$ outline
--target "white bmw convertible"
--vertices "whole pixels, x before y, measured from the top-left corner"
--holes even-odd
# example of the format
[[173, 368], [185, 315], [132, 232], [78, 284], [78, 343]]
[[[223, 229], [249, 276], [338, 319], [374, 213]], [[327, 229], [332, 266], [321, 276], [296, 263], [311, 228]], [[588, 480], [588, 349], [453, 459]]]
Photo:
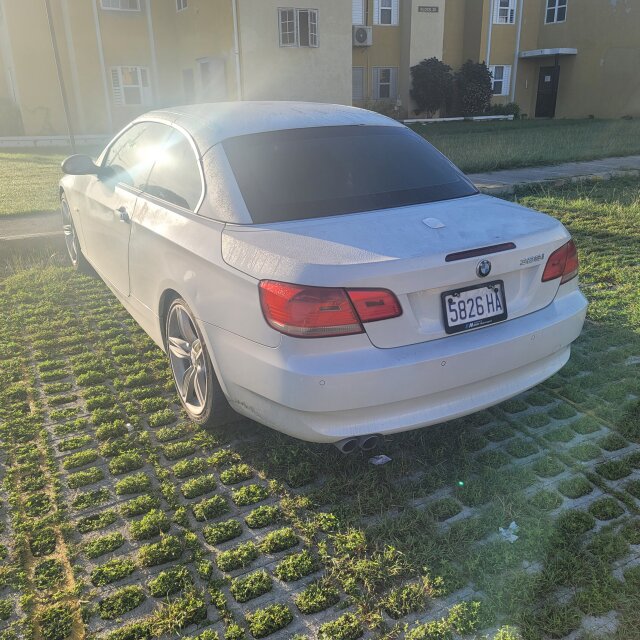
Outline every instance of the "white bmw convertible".
[[577, 249], [565, 227], [552, 217], [479, 193], [463, 174], [425, 140], [401, 124], [371, 112], [343, 106], [276, 102], [197, 105], [156, 111], [141, 116], [119, 133], [96, 160], [76, 155], [64, 160], [60, 194], [64, 229], [70, 259], [77, 268], [89, 263], [151, 338], [167, 352], [181, 401], [192, 421], [214, 425], [229, 419], [230, 408], [263, 424], [305, 440], [336, 443], [344, 451], [370, 446], [376, 436], [432, 425], [494, 405], [545, 380], [565, 364], [584, 323], [587, 304], [578, 287]]

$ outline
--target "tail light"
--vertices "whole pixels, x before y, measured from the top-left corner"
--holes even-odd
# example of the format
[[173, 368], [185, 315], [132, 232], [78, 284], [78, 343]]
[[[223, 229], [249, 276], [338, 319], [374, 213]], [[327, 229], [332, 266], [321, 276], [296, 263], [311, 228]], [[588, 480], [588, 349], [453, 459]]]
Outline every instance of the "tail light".
[[402, 310], [396, 296], [388, 290], [334, 288], [305, 286], [266, 280], [260, 282], [259, 288], [262, 311], [267, 322], [271, 327], [284, 334], [296, 337], [324, 337], [356, 334], [364, 332], [363, 323], [392, 318], [401, 315]]
[[552, 253], [549, 258], [545, 267], [542, 278], [542, 282], [546, 282], [554, 279], [561, 278], [560, 284], [564, 284], [578, 275], [579, 264], [576, 246], [573, 240], [570, 241]]

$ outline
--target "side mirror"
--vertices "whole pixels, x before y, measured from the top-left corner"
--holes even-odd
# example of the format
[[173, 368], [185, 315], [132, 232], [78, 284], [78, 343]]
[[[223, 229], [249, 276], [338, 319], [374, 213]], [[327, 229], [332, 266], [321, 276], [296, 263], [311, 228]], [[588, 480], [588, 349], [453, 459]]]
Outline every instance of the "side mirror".
[[94, 162], [93, 159], [86, 155], [77, 154], [68, 157], [63, 161], [61, 167], [64, 174], [71, 175], [98, 175], [101, 170]]

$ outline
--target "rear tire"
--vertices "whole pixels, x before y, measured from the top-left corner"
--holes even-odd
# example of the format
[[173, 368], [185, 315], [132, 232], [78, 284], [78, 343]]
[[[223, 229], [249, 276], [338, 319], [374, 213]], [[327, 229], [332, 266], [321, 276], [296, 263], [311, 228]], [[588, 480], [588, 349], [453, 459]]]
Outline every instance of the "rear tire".
[[89, 275], [93, 274], [93, 270], [83, 254], [81, 249], [70, 208], [65, 194], [61, 193], [61, 208], [63, 229], [68, 256], [72, 266], [75, 270]]
[[229, 405], [218, 381], [209, 356], [205, 342], [193, 314], [184, 300], [176, 297], [171, 303], [165, 316], [165, 345], [177, 392], [181, 402], [191, 421], [207, 427], [215, 428], [232, 421], [236, 415]]

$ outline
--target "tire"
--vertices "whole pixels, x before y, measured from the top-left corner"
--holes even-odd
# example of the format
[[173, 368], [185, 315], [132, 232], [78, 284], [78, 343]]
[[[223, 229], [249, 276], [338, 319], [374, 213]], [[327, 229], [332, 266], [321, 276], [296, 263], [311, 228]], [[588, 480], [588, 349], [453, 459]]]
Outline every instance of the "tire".
[[165, 317], [165, 346], [178, 396], [191, 421], [210, 428], [219, 427], [234, 420], [237, 416], [230, 407], [217, 379], [202, 335], [193, 315], [186, 302], [180, 298], [176, 298], [171, 302]]
[[72, 266], [75, 270], [89, 275], [93, 274], [93, 270], [83, 254], [80, 245], [68, 202], [64, 193], [63, 193], [60, 200], [62, 217], [63, 229], [68, 256]]

